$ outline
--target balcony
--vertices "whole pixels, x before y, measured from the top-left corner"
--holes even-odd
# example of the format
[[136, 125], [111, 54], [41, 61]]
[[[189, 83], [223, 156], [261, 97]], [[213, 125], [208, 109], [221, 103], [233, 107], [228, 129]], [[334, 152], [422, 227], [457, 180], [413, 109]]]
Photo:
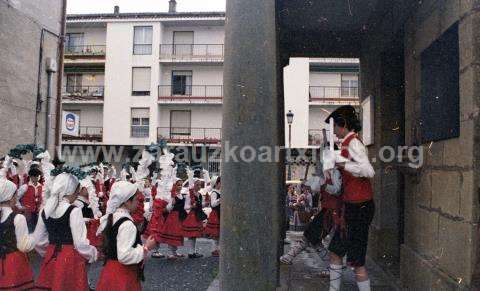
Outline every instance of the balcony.
[[79, 136], [62, 135], [62, 141], [69, 143], [90, 142], [102, 142], [103, 128], [103, 127], [84, 126], [80, 126], [79, 131]]
[[224, 44], [160, 44], [160, 59], [166, 61], [173, 62], [177, 61], [182, 62], [188, 61], [189, 62], [200, 62], [204, 61], [209, 62], [223, 62], [224, 56]]
[[158, 103], [178, 103], [185, 104], [183, 103], [206, 104], [221, 104], [223, 97], [223, 85], [191, 85], [181, 86], [163, 85], [158, 86]]
[[66, 57], [71, 56], [90, 56], [88, 57], [96, 56], [100, 56], [104, 57], [106, 53], [106, 45], [80, 45], [76, 46], [65, 46], [65, 55]]
[[104, 86], [63, 86], [62, 97], [64, 102], [85, 103], [99, 103], [103, 102], [104, 96]]
[[309, 99], [312, 104], [325, 105], [359, 105], [360, 102], [358, 94], [358, 87], [352, 87], [330, 86], [310, 86], [309, 91]]
[[181, 127], [157, 127], [157, 136], [158, 140], [164, 139], [169, 143], [173, 143], [180, 144], [178, 143], [191, 144], [219, 144], [221, 140], [221, 128], [203, 128]]

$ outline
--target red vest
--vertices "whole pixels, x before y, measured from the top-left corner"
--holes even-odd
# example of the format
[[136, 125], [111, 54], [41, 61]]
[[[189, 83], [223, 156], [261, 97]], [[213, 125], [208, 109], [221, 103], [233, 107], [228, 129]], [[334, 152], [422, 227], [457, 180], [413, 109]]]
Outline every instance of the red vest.
[[27, 189], [22, 198], [21, 201], [23, 207], [30, 212], [34, 213], [38, 213], [39, 210], [42, 202], [42, 186], [39, 182], [36, 187], [30, 184], [28, 185]]
[[[351, 202], [356, 203], [368, 201], [373, 199], [373, 190], [369, 178], [359, 177], [355, 177], [349, 172], [344, 169], [341, 170], [342, 175], [343, 185], [343, 200], [346, 202]], [[348, 148], [350, 143], [353, 139], [357, 138], [357, 134], [352, 134], [342, 142], [341, 155], [345, 158], [353, 160], [349, 153]]]

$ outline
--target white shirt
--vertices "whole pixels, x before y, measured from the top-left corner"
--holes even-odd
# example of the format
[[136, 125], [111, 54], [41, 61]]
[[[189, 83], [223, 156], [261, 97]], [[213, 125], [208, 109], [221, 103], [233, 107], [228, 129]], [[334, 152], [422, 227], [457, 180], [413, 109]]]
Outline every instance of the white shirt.
[[[25, 216], [18, 213], [14, 218], [15, 233], [17, 244], [17, 249], [22, 252], [30, 252], [35, 246], [35, 240], [33, 236], [29, 234], [28, 228]], [[10, 207], [0, 207], [1, 213], [1, 217], [0, 222], [2, 223], [6, 221], [9, 216], [13, 211]]]
[[[69, 222], [73, 240], [74, 247], [82, 257], [83, 257], [90, 263], [97, 261], [97, 249], [93, 246], [91, 246], [89, 241], [87, 238], [87, 231], [84, 219], [80, 208], [76, 207], [71, 211]], [[41, 256], [45, 256], [46, 249], [49, 244], [48, 233], [46, 226], [41, 215], [40, 214], [36, 228], [33, 234], [37, 241], [36, 250]], [[62, 217], [69, 207], [70, 205], [66, 199], [63, 199], [57, 207], [51, 217], [56, 219]]]
[[[345, 163], [345, 170], [351, 173], [353, 176], [358, 177], [373, 178], [375, 173], [373, 168], [369, 160], [367, 153], [366, 148], [359, 139], [353, 138], [350, 142], [348, 146], [348, 151], [350, 156], [352, 160]], [[351, 136], [355, 132], [351, 132], [345, 136], [344, 140]]]
[[[135, 247], [132, 247], [135, 242], [137, 234], [137, 229], [132, 221], [124, 221], [120, 226], [118, 230], [117, 239], [117, 257], [119, 262], [125, 265], [130, 265], [139, 264], [144, 258], [144, 247], [140, 244]], [[113, 214], [113, 225], [121, 218], [126, 217], [132, 220], [131, 216], [127, 210], [123, 208], [118, 208]]]
[[[88, 206], [86, 207], [90, 207], [89, 202], [87, 199], [81, 196], [78, 196], [77, 198], [72, 204], [82, 210], [83, 210], [84, 204], [83, 205], [82, 201], [86, 203]], [[84, 221], [87, 222], [91, 220], [91, 218], [88, 218], [84, 217]], [[82, 211], [82, 215], [83, 217], [83, 213]]]
[[[330, 175], [330, 179], [332, 184], [326, 184], [325, 191], [332, 195], [337, 196], [341, 194], [342, 183], [342, 179], [340, 171], [336, 168], [335, 168], [330, 171], [329, 171], [327, 175]], [[325, 183], [325, 179], [324, 177], [324, 181]]]
[[210, 196], [210, 204], [212, 208], [217, 206], [220, 205], [221, 199], [221, 198], [217, 195], [221, 193], [219, 191], [214, 189], [211, 193]]

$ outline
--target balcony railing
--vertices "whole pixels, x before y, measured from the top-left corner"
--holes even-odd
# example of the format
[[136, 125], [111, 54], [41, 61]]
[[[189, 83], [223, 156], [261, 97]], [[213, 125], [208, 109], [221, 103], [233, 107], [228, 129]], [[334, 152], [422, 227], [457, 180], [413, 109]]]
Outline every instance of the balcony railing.
[[170, 143], [193, 143], [212, 144], [216, 144], [220, 143], [221, 139], [221, 128], [203, 128], [181, 127], [157, 127], [157, 136], [158, 140], [164, 139]]
[[62, 135], [62, 140], [65, 141], [76, 141], [97, 142], [102, 142], [103, 131], [103, 127], [84, 126], [80, 126], [79, 129], [79, 136]]
[[179, 59], [207, 58], [212, 59], [223, 59], [224, 55], [224, 44], [160, 44], [160, 58], [166, 58], [164, 57]]
[[199, 101], [199, 102], [206, 101], [221, 101], [223, 97], [223, 85], [188, 85], [184, 86], [160, 85], [158, 88], [158, 97], [159, 101], [188, 101], [192, 102]]
[[311, 86], [309, 91], [310, 95], [310, 101], [333, 102], [359, 102], [358, 93], [358, 87], [352, 87], [330, 86]]
[[106, 45], [79, 45], [77, 46], [65, 46], [65, 55], [68, 56], [104, 56], [106, 53]]
[[66, 86], [63, 88], [62, 97], [65, 99], [83, 101], [90, 101], [103, 100], [104, 96], [104, 86]]

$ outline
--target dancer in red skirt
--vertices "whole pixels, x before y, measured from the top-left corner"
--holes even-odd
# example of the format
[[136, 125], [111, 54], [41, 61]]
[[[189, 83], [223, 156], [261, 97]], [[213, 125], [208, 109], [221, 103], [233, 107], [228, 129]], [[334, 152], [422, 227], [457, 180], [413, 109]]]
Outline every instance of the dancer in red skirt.
[[87, 230], [87, 239], [89, 240], [90, 244], [98, 248], [102, 245], [102, 241], [101, 236], [97, 236], [97, 232], [99, 225], [99, 218], [102, 216], [100, 210], [99, 211], [98, 198], [95, 192], [95, 188], [93, 184], [89, 178], [85, 178], [80, 183], [80, 189], [79, 194], [77, 198], [73, 204], [81, 209], [84, 220], [86, 224]]
[[221, 186], [221, 181], [220, 177], [214, 176], [211, 181], [211, 184], [213, 189], [210, 195], [210, 205], [212, 209], [211, 213], [209, 215], [206, 227], [204, 233], [208, 236], [213, 239], [215, 245], [215, 249], [212, 253], [212, 256], [219, 256], [219, 252], [218, 243], [220, 235], [220, 214], [221, 194], [220, 190]]
[[143, 262], [149, 252], [157, 245], [153, 236], [148, 238], [144, 246], [142, 246], [140, 235], [136, 227], [130, 214], [136, 210], [138, 203], [137, 198], [140, 193], [137, 188], [137, 185], [124, 181], [120, 181], [113, 184], [109, 201], [107, 207], [107, 214], [101, 220], [99, 232], [103, 232], [105, 242], [104, 247], [106, 258], [105, 266], [102, 271], [96, 290], [134, 291], [141, 290], [141, 281], [143, 281]]
[[27, 253], [35, 247], [34, 240], [29, 234], [26, 219], [23, 215], [13, 212], [16, 202], [15, 193], [17, 188], [15, 184], [5, 178], [0, 178], [0, 290], [10, 290], [17, 291], [29, 289], [33, 287], [33, 273], [28, 261]]
[[[194, 175], [193, 171], [189, 170], [187, 172], [189, 184], [189, 193], [185, 200], [185, 209], [188, 213], [187, 218], [183, 221], [182, 228], [184, 235], [187, 239], [189, 250], [188, 258], [200, 258], [204, 256], [196, 252], [196, 239], [203, 235], [203, 221], [207, 219], [206, 215], [203, 211], [204, 203], [200, 191], [202, 187], [203, 180], [198, 179], [194, 179]], [[208, 177], [208, 172], [204, 170], [204, 176]]]
[[182, 195], [182, 180], [175, 178], [173, 186], [171, 192], [171, 197], [169, 198], [169, 202], [166, 207], [167, 215], [164, 223], [161, 229], [158, 242], [168, 244], [170, 253], [167, 257], [169, 260], [176, 259], [184, 256], [176, 252], [177, 248], [183, 245], [184, 235], [182, 228], [182, 222], [186, 217], [186, 212], [184, 208], [185, 200]]
[[29, 182], [21, 186], [23, 194], [20, 200], [27, 222], [30, 231], [33, 231], [37, 222], [39, 210], [41, 206], [42, 202], [42, 193], [43, 185], [39, 181], [42, 174], [41, 170], [37, 167], [33, 167], [28, 171]]
[[[87, 237], [87, 231], [81, 210], [71, 204], [77, 199], [79, 188], [79, 181], [77, 177], [67, 172], [59, 174], [55, 177], [50, 188], [50, 192], [40, 216], [33, 236], [38, 239], [36, 250], [44, 257], [39, 276], [35, 285], [35, 289], [42, 290], [53, 290], [84, 291], [89, 290], [86, 267], [87, 262], [92, 263], [96, 261], [97, 257], [97, 249], [89, 244]], [[75, 170], [68, 168], [62, 168], [62, 171], [69, 171], [80, 175], [79, 170]]]
[[[151, 190], [153, 202], [152, 211], [152, 215], [149, 223], [143, 237], [147, 237], [153, 235], [156, 241], [159, 242], [161, 241], [160, 235], [162, 229], [165, 222], [166, 215], [168, 215], [168, 212], [166, 208], [171, 198], [170, 194], [168, 192], [168, 196], [162, 196], [161, 194], [157, 194], [157, 183], [152, 186], [152, 190]], [[158, 249], [152, 253], [152, 258], [161, 258], [165, 257]]]

